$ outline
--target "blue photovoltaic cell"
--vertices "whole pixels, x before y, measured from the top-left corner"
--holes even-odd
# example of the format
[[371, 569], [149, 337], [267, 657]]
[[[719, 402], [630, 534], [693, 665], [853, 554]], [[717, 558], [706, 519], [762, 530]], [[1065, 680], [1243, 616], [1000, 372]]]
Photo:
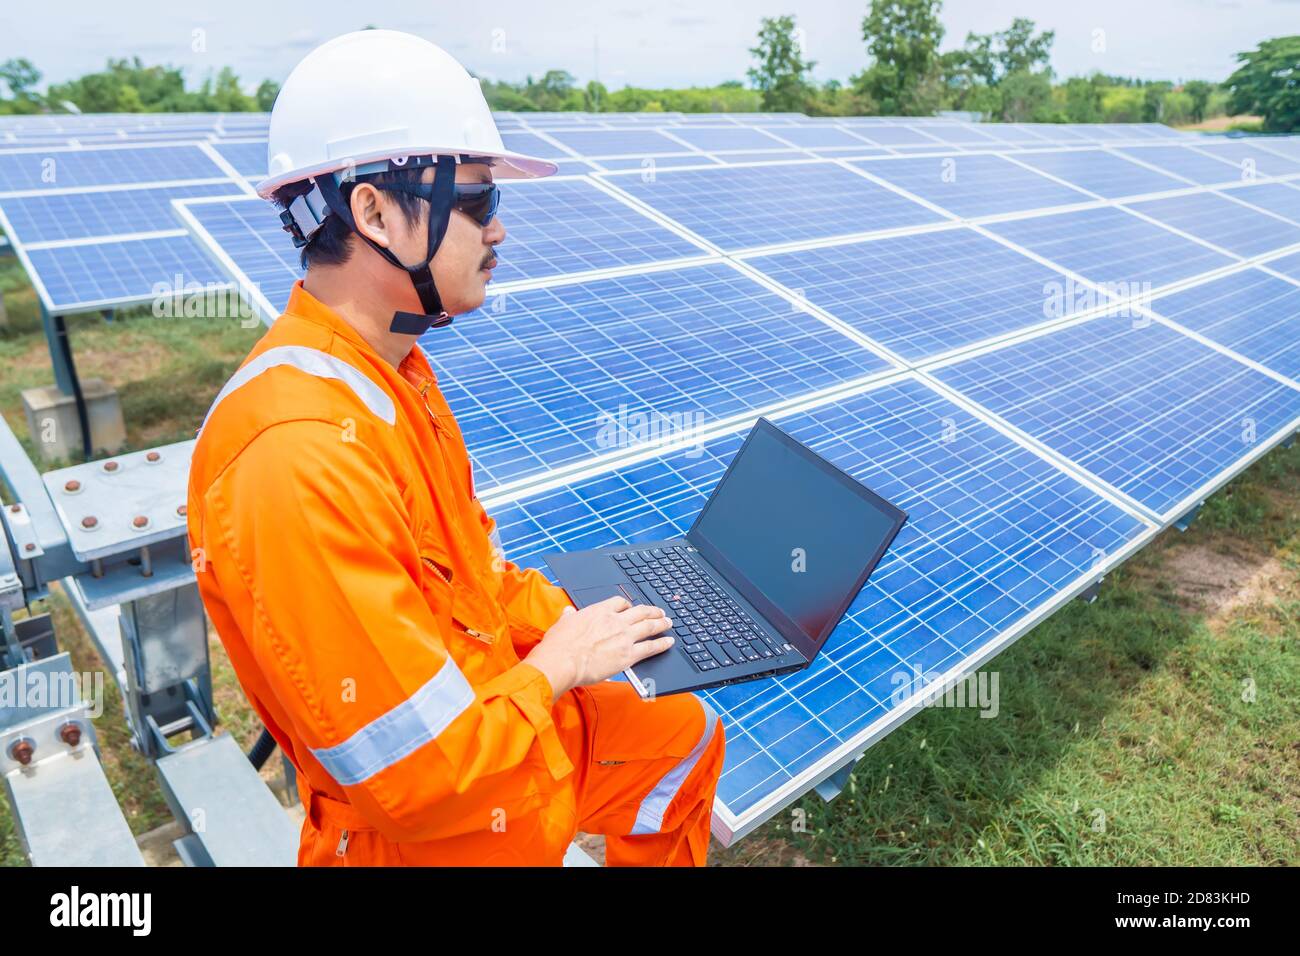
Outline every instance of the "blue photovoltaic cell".
[[1068, 283], [1060, 274], [987, 237], [963, 228], [803, 250], [749, 259], [751, 265], [910, 362], [1072, 313], [1078, 296], [1066, 294]]
[[502, 130], [501, 134], [503, 143], [507, 150], [534, 157], [551, 160], [570, 157], [569, 152], [533, 132], [513, 132]]
[[930, 136], [948, 144], [957, 145], [971, 145], [983, 147], [995, 147], [1000, 145], [994, 134], [988, 133], [976, 127], [962, 124], [951, 124], [949, 125], [933, 125], [925, 128], [925, 132]]
[[829, 126], [795, 126], [786, 128], [769, 130], [772, 135], [796, 146], [805, 148], [818, 147], [852, 147], [869, 145], [866, 141], [844, 130]]
[[[185, 207], [238, 268], [249, 285], [259, 290], [278, 314], [287, 304], [292, 284], [303, 275], [299, 261], [300, 253], [284, 231], [272, 205], [258, 198], [251, 198], [222, 202], [202, 202], [189, 204]], [[268, 322], [274, 319], [274, 315], [262, 317]]]
[[[815, 662], [806, 670], [779, 678], [723, 687], [703, 694], [721, 715], [727, 735], [727, 756], [717, 795], [733, 814], [742, 815], [769, 799], [798, 797], [793, 778], [824, 758], [848, 759], [850, 742], [927, 682], [965, 661], [1145, 530], [1139, 521], [918, 382], [907, 380], [776, 420], [778, 425], [909, 513], [909, 519]], [[541, 566], [544, 553], [668, 537], [685, 532], [744, 437], [739, 434], [492, 508], [508, 556], [526, 566]]]
[[1291, 135], [1289, 136], [1270, 136], [1265, 142], [1268, 150], [1275, 153], [1279, 153], [1294, 160], [1300, 161], [1300, 136]]
[[1265, 265], [1269, 268], [1288, 276], [1300, 282], [1300, 252], [1269, 261]]
[[1201, 185], [1215, 185], [1239, 181], [1242, 173], [1235, 165], [1197, 151], [1189, 147], [1176, 145], [1143, 145], [1119, 147], [1117, 152], [1160, 168], [1172, 174]]
[[702, 154], [694, 153], [693, 154], [661, 155], [639, 157], [603, 158], [592, 161], [607, 170], [625, 170], [632, 169], [649, 171], [654, 169], [684, 166], [717, 165], [715, 160]]
[[228, 178], [227, 173], [214, 163], [199, 147], [191, 145], [152, 146], [58, 151], [0, 152], [0, 192], [61, 188], [79, 188], [103, 185], [219, 178]]
[[855, 165], [961, 217], [972, 218], [994, 214], [1094, 201], [1092, 197], [1018, 165], [1000, 156], [984, 154], [861, 161]]
[[1254, 269], [1247, 269], [1155, 300], [1151, 307], [1158, 313], [1285, 376], [1300, 381], [1300, 286]]
[[1170, 198], [1129, 204], [1130, 208], [1169, 226], [1243, 257], [1249, 257], [1300, 243], [1300, 226], [1277, 218], [1213, 193], [1200, 193]]
[[557, 175], [579, 175], [595, 171], [596, 167], [585, 161], [576, 159], [553, 159], [557, 166]]
[[980, 131], [986, 135], [1001, 143], [1032, 146], [1043, 146], [1048, 144], [1049, 140], [1054, 138], [1046, 135], [1025, 124], [996, 123], [982, 127]]
[[1127, 316], [1097, 318], [933, 371], [941, 380], [1159, 514], [1165, 515], [1183, 500], [1252, 452], [1300, 413], [1299, 392], [1160, 323]]
[[718, 161], [725, 164], [760, 162], [768, 162], [806, 158], [806, 154], [794, 151], [782, 150], [775, 151], [724, 153], [715, 154]]
[[729, 250], [943, 221], [942, 216], [834, 163], [813, 162], [779, 165], [672, 171], [665, 171], [648, 182], [634, 175], [609, 176], [607, 181], [724, 249]]
[[690, 148], [654, 129], [623, 129], [616, 130], [550, 131], [550, 136], [583, 157], [593, 157], [623, 155], [636, 155], [683, 152]]
[[913, 144], [931, 146], [942, 149], [942, 142], [934, 136], [928, 135], [916, 127], [908, 126], [871, 126], [854, 127], [854, 132], [870, 142], [885, 146], [897, 146]]
[[214, 143], [213, 147], [241, 176], [263, 178], [267, 176], [268, 146], [266, 141], [246, 143]]
[[616, 447], [610, 424], [633, 415], [655, 415], [657, 421], [681, 420], [702, 427], [717, 420], [889, 368], [888, 363], [727, 264], [710, 265], [511, 293], [460, 319], [448, 330], [433, 330], [421, 340], [471, 450], [481, 488], [611, 451]]
[[518, 183], [503, 181], [500, 216], [507, 229], [506, 239], [498, 249], [499, 266], [493, 274], [496, 282], [565, 274], [707, 254], [704, 250], [586, 180], [544, 179]]
[[766, 132], [758, 129], [738, 127], [715, 128], [711, 127], [695, 128], [677, 128], [672, 131], [674, 136], [689, 143], [697, 149], [705, 151], [728, 150], [760, 150], [783, 147], [782, 143]]
[[850, 148], [814, 148], [807, 151], [813, 155], [823, 158], [852, 160], [880, 156], [896, 155], [894, 151], [885, 147], [877, 147], [866, 144]]
[[1268, 182], [1223, 191], [1225, 195], [1279, 215], [1300, 225], [1300, 188], [1286, 183]]
[[162, 283], [170, 290], [190, 284], [213, 286], [228, 283], [228, 277], [220, 273], [190, 236], [174, 236], [29, 250], [27, 254], [34, 270], [50, 299], [49, 306], [51, 312], [103, 303], [147, 302], [155, 295], [157, 286]]
[[1300, 173], [1300, 161], [1283, 157], [1269, 150], [1244, 141], [1223, 140], [1212, 143], [1197, 143], [1198, 148], [1209, 154], [1231, 162], [1239, 171], [1238, 177], [1269, 176], [1285, 176]]
[[1051, 261], [1099, 283], [1150, 284], [1152, 289], [1230, 264], [1235, 260], [1122, 210], [1114, 208], [1097, 208], [1024, 219], [993, 223], [984, 227]]
[[1115, 154], [1099, 150], [1069, 150], [1071, 151], [1026, 152], [1015, 154], [1018, 161], [1105, 198], [1113, 198], [1187, 188], [1186, 182], [1145, 167]]
[[174, 229], [178, 228], [170, 200], [206, 196], [229, 195], [239, 190], [232, 182], [80, 193], [36, 194], [0, 200], [0, 205], [13, 230], [13, 238], [22, 244]]

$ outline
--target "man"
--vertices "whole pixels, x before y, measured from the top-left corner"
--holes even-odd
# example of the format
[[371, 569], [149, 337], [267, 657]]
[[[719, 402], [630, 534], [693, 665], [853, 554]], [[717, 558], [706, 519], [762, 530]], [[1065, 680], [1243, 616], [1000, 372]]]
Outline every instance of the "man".
[[190, 540], [205, 605], [253, 707], [295, 766], [306, 813], [299, 854], [300, 865], [447, 864], [559, 864], [576, 830], [606, 833], [609, 864], [705, 864], [712, 802], [724, 746], [722, 727], [708, 706], [689, 694], [645, 702], [613, 674], [672, 645], [662, 611], [614, 600], [575, 612], [563, 591], [503, 560], [491, 542], [493, 524], [478, 502], [464, 441], [416, 338], [481, 305], [504, 232], [493, 177], [549, 176], [555, 164], [505, 151], [477, 82], [439, 47], [407, 34], [374, 30], [339, 37], [309, 54], [287, 79], [272, 112], [268, 178], [258, 192], [275, 201], [308, 269], [285, 310], [217, 397], [203, 425], [193, 458], [188, 507]]

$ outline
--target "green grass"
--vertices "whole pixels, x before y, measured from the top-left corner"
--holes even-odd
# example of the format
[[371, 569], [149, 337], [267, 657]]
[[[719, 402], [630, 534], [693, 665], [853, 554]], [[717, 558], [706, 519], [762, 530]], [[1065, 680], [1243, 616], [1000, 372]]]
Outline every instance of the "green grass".
[[[925, 710], [867, 752], [842, 795], [829, 805], [810, 795], [734, 847], [713, 853], [717, 866], [783, 863], [1067, 865], [1300, 863], [1300, 565], [1300, 447], [1273, 451], [1206, 504], [1188, 534], [1169, 532], [1109, 578], [1095, 604], [1072, 603], [985, 667], [999, 672], [999, 716], [985, 720], [975, 710]], [[71, 329], [80, 372], [105, 377], [120, 389], [132, 449], [190, 437], [216, 392], [260, 333], [230, 320], [169, 320], [131, 314], [110, 323], [94, 316], [74, 319]], [[24, 435], [18, 390], [52, 378], [34, 297], [13, 260], [0, 260], [0, 290], [4, 288], [10, 327], [0, 331], [0, 412]], [[109, 681], [105, 714], [96, 723], [107, 776], [137, 835], [170, 820], [152, 769], [128, 744], [119, 695]], [[1277, 579], [1226, 613], [1214, 614], [1187, 597], [1180, 584], [1188, 558], [1224, 551], [1254, 567], [1272, 559]], [[261, 729], [218, 642], [211, 643], [216, 704], [224, 727], [247, 747]], [[61, 595], [52, 598], [58, 635], [79, 671], [102, 667]], [[0, 864], [23, 863], [6, 805], [0, 802]], [[1241, 699], [1246, 679], [1254, 681], [1255, 701]], [[802, 812], [806, 828], [794, 833], [795, 809]]]

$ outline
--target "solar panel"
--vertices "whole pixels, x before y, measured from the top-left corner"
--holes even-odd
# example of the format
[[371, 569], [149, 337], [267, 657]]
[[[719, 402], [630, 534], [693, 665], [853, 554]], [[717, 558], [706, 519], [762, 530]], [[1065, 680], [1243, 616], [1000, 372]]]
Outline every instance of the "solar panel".
[[1290, 277], [1300, 282], [1300, 253], [1294, 253], [1290, 255], [1271, 260], [1267, 263], [1267, 267]]
[[1214, 193], [1196, 194], [1129, 204], [1130, 208], [1170, 226], [1212, 243], [1237, 255], [1248, 257], [1300, 243], [1300, 225], [1279, 219]]
[[673, 130], [674, 136], [690, 144], [698, 150], [708, 151], [729, 150], [760, 150], [778, 148], [784, 145], [777, 139], [760, 129], [733, 126], [731, 127], [705, 127], [683, 128]]
[[747, 259], [749, 264], [911, 363], [937, 354], [1072, 314], [1081, 297], [1067, 294], [1065, 277], [987, 237], [963, 228], [822, 247]]
[[1246, 269], [1157, 299], [1151, 307], [1161, 315], [1294, 380], [1300, 381], [1300, 286], [1255, 269]]
[[646, 129], [627, 129], [623, 130], [589, 130], [553, 131], [548, 135], [584, 158], [623, 155], [640, 155], [681, 152], [689, 148], [656, 130]]
[[547, 159], [567, 158], [572, 154], [534, 132], [513, 132], [501, 131], [502, 139], [506, 149], [527, 155]]
[[544, 179], [526, 182], [503, 182], [500, 215], [507, 229], [507, 237], [498, 250], [500, 264], [495, 272], [494, 282], [505, 282], [653, 262], [705, 254], [703, 249], [584, 179]]
[[761, 162], [769, 162], [805, 158], [805, 153], [787, 150], [777, 150], [773, 151], [726, 153], [715, 154], [720, 163], [729, 164]]
[[661, 424], [681, 421], [691, 431], [721, 419], [890, 368], [889, 363], [725, 263], [692, 267], [491, 296], [483, 309], [457, 319], [450, 330], [433, 330], [421, 340], [472, 452], [481, 488], [562, 466], [628, 445], [637, 432], [627, 418]]
[[1239, 177], [1252, 178], [1256, 176], [1286, 176], [1300, 174], [1300, 161], [1279, 156], [1274, 152], [1251, 143], [1239, 140], [1223, 140], [1215, 143], [1198, 144], [1197, 148], [1210, 155], [1218, 157], [1235, 165], [1239, 171]]
[[662, 171], [649, 182], [632, 175], [600, 174], [609, 182], [727, 251], [790, 241], [897, 228], [941, 221], [942, 216], [834, 163], [812, 162], [761, 166], [721, 167], [714, 169]]
[[216, 201], [204, 200], [177, 203], [177, 209], [213, 259], [223, 266], [267, 322], [272, 321], [287, 305], [293, 283], [302, 277], [299, 250], [294, 248], [271, 204], [255, 197]]
[[1020, 166], [1001, 156], [984, 154], [862, 161], [855, 165], [959, 216], [967, 218], [1093, 201], [1093, 197]]
[[869, 142], [889, 147], [913, 144], [918, 145], [930, 145], [941, 148], [942, 142], [935, 136], [929, 135], [914, 126], [871, 126], [869, 127], [856, 129], [855, 132]]
[[1223, 159], [1208, 155], [1186, 146], [1174, 145], [1141, 145], [1120, 147], [1116, 149], [1121, 154], [1158, 167], [1167, 172], [1196, 184], [1205, 185], [1223, 184], [1240, 181], [1242, 172], [1233, 164]]
[[195, 284], [209, 288], [228, 285], [228, 279], [210, 261], [191, 236], [180, 236], [116, 241], [74, 246], [45, 247], [25, 251], [36, 274], [34, 279], [48, 311], [53, 314], [150, 302], [158, 294], [161, 283], [167, 295], [176, 295], [176, 289]]
[[635, 157], [600, 158], [592, 161], [607, 170], [637, 170], [650, 171], [661, 168], [668, 168], [684, 166], [717, 165], [719, 161], [702, 154], [679, 154], [675, 155], [662, 155]]
[[[907, 717], [911, 694], [924, 691], [938, 675], [963, 672], [1019, 633], [1033, 613], [1059, 600], [1063, 591], [1094, 578], [1101, 563], [1135, 543], [1149, 531], [1145, 524], [918, 382], [908, 379], [777, 419], [778, 425], [909, 512], [908, 522], [810, 669], [777, 679], [729, 686], [704, 693], [724, 721], [729, 745], [717, 796], [730, 834], [743, 833], [862, 751], [869, 741]], [[525, 565], [538, 566], [544, 553], [671, 536], [685, 532], [744, 436], [741, 430], [713, 441], [508, 502], [489, 502], [508, 554]]]
[[1137, 288], [1149, 282], [1151, 289], [1231, 264], [1234, 260], [1117, 208], [1095, 208], [989, 224], [985, 228], [1055, 263], [1098, 283], [1124, 283]]
[[860, 147], [868, 144], [865, 140], [845, 130], [829, 126], [820, 127], [793, 127], [769, 130], [771, 135], [798, 147]]
[[207, 179], [228, 179], [227, 174], [196, 145], [166, 145], [63, 150], [0, 151], [0, 192], [89, 187], [119, 184]]
[[214, 143], [213, 147], [240, 175], [252, 178], [264, 178], [267, 174], [267, 153], [268, 149], [266, 141], [250, 142]]
[[175, 229], [177, 225], [171, 207], [171, 199], [230, 194], [235, 187], [227, 182], [221, 183], [75, 193], [35, 194], [0, 200], [0, 207], [12, 230], [10, 237], [23, 244], [57, 241]]
[[1114, 198], [1186, 188], [1186, 182], [1149, 169], [1115, 154], [1102, 151], [1073, 150], [1052, 152], [1026, 152], [1015, 155], [1018, 161], [1104, 198]]
[[1296, 223], [1300, 223], [1300, 188], [1292, 184], [1277, 182], [1266, 182], [1233, 189], [1224, 193], [1233, 198], [1284, 217]]
[[1265, 446], [1279, 430], [1300, 424], [1300, 392], [1166, 326], [1140, 317], [1096, 318], [936, 369], [936, 377], [1169, 521], [1198, 502], [1194, 500], [1221, 473]]

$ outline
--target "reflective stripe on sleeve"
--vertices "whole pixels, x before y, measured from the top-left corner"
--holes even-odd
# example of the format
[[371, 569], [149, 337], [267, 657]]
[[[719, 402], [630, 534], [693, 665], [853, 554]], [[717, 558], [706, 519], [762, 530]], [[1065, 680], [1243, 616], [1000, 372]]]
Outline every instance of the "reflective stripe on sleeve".
[[332, 747], [312, 750], [313, 755], [340, 785], [349, 786], [360, 783], [395, 763], [435, 738], [475, 701], [475, 693], [453, 660], [447, 656], [439, 672], [409, 698], [357, 731], [345, 741]]

